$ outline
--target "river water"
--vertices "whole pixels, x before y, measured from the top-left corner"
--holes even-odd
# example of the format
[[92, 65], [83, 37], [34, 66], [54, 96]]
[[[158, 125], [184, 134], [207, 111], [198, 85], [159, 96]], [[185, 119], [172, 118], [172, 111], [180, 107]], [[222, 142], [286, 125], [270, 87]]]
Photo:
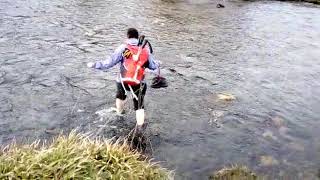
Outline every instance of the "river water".
[[[289, 3], [270, 1], [248, 2], [232, 1], [224, 2], [226, 8], [220, 9], [216, 8], [217, 1], [201, 0], [202, 1], [182, 0], [178, 1], [140, 0], [113, 1], [109, 0], [54, 0], [50, 1], [28, 0], [0, 0], [0, 144], [7, 144], [14, 139], [26, 142], [39, 138], [46, 139], [61, 131], [67, 132], [75, 128], [85, 131], [93, 131], [102, 136], [111, 137], [111, 129], [122, 129], [114, 126], [104, 126], [106, 119], [96, 113], [113, 105], [115, 93], [114, 79], [118, 68], [114, 68], [107, 72], [101, 72], [86, 68], [87, 62], [105, 59], [123, 40], [127, 27], [137, 27], [154, 45], [156, 59], [162, 61], [162, 74], [169, 82], [169, 87], [165, 89], [148, 89], [146, 101], [148, 128], [151, 132], [152, 156], [164, 166], [175, 171], [175, 179], [206, 179], [210, 173], [223, 167], [235, 164], [244, 164], [271, 180], [276, 178], [299, 179], [316, 179], [320, 166], [320, 132], [318, 128], [320, 124], [320, 10], [318, 6], [300, 3]], [[134, 124], [134, 113], [129, 110], [133, 104], [129, 102], [125, 121]], [[227, 93], [234, 95], [235, 100], [227, 101], [219, 99], [218, 94]]]

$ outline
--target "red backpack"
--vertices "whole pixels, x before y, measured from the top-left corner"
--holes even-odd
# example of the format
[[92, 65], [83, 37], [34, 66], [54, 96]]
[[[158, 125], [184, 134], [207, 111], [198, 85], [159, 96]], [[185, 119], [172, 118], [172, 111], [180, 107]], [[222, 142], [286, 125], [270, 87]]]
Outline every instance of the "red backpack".
[[148, 60], [149, 53], [146, 47], [144, 46], [127, 45], [126, 49], [123, 53], [124, 60], [123, 64], [124, 68], [121, 73], [121, 81], [125, 84], [131, 85], [135, 85], [140, 84], [140, 83], [144, 78], [145, 73], [145, 69], [144, 65]]

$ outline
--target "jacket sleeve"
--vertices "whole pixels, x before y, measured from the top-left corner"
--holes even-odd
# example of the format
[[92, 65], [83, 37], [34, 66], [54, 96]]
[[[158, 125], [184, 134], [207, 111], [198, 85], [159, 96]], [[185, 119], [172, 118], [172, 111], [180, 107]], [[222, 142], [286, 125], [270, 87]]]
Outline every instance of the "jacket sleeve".
[[106, 70], [114, 66], [120, 62], [123, 61], [123, 56], [122, 54], [125, 49], [125, 45], [122, 45], [120, 46], [114, 51], [110, 57], [109, 57], [104, 61], [97, 61], [94, 66], [95, 69]]
[[149, 52], [148, 65], [148, 69], [153, 70], [155, 70], [159, 68], [159, 64], [155, 59], [152, 53], [150, 53], [150, 49], [148, 50]]

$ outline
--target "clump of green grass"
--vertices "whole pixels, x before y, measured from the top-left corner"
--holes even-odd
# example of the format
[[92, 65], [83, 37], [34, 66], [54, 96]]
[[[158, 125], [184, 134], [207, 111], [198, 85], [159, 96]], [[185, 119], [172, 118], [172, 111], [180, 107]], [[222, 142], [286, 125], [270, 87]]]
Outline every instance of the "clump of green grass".
[[20, 145], [12, 144], [0, 151], [0, 179], [108, 179], [112, 180], [127, 179], [156, 179], [171, 179], [171, 175], [168, 171], [149, 161], [142, 157], [138, 152], [134, 152], [124, 143], [113, 143], [99, 139], [93, 140], [87, 136], [73, 132], [66, 136], [59, 136], [53, 140], [50, 144], [46, 143], [42, 144], [36, 142], [30, 145]]
[[230, 168], [224, 168], [216, 172], [211, 176], [210, 175], [210, 180], [259, 180], [263, 178], [257, 176], [256, 174], [251, 171], [246, 167], [242, 166], [234, 166]]

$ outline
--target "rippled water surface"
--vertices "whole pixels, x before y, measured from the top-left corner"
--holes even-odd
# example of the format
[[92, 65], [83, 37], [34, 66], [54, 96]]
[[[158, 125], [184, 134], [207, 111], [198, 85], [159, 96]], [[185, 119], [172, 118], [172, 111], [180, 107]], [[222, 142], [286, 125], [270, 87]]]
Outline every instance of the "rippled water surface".
[[[120, 127], [106, 126], [106, 118], [101, 118], [95, 113], [113, 105], [115, 93], [114, 81], [117, 67], [105, 73], [88, 69], [84, 66], [89, 61], [101, 60], [122, 42], [127, 27], [136, 27], [149, 38], [155, 48], [155, 56], [163, 62], [162, 73], [170, 83], [167, 89], [148, 89], [146, 103], [153, 157], [167, 167], [175, 170], [177, 179], [205, 179], [214, 170], [233, 164], [245, 164], [261, 174], [267, 174], [270, 179], [283, 176], [292, 179], [315, 179], [320, 165], [320, 118], [320, 8], [309, 4], [284, 3], [270, 1], [252, 2], [228, 1], [225, 9], [216, 9], [216, 1], [203, 0], [199, 1], [183, 0], [174, 3], [157, 0], [128, 0], [124, 1], [98, 0], [54, 0], [50, 1], [28, 0], [0, 0], [0, 143], [5, 144], [14, 139], [28, 141], [38, 138], [49, 138], [61, 130], [67, 132], [76, 127], [84, 131], [93, 131], [102, 136], [112, 136]], [[220, 93], [232, 94], [237, 98], [229, 102], [218, 99]], [[134, 115], [129, 109], [126, 122], [134, 123]], [[133, 105], [128, 103], [128, 109]]]

